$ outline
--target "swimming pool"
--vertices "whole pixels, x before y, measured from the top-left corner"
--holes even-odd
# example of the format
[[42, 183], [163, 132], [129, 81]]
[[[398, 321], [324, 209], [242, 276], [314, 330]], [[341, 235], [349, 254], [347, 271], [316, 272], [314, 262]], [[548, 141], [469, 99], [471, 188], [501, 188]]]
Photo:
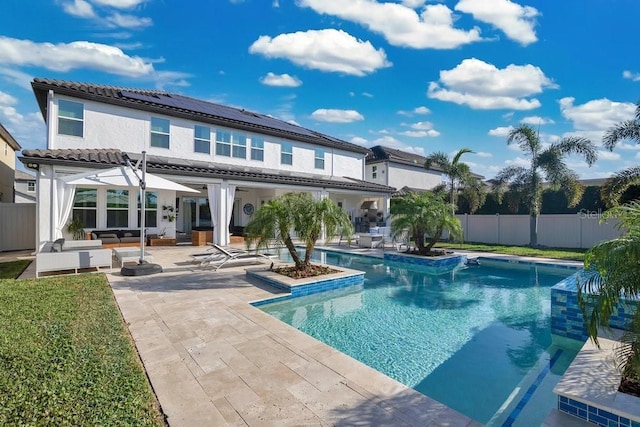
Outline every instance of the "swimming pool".
[[581, 343], [566, 341], [553, 343], [550, 331], [550, 287], [571, 274], [572, 270], [534, 266], [527, 266], [485, 261], [479, 266], [465, 267], [446, 272], [431, 273], [376, 258], [317, 251], [316, 258], [330, 264], [365, 271], [365, 284], [356, 287], [295, 298], [258, 306], [262, 310], [416, 390], [451, 407], [483, 424], [496, 425], [540, 425], [551, 408], [555, 407], [556, 399], [551, 390], [576, 355]]

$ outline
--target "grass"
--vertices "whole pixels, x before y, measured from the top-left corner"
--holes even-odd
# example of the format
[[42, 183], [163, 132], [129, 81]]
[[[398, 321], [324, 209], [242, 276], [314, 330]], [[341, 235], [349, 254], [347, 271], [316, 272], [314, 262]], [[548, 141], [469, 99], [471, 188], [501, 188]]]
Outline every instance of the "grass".
[[27, 267], [31, 261], [29, 260], [17, 260], [19, 261], [0, 262], [0, 279], [16, 279]]
[[587, 249], [573, 249], [551, 248], [535, 248], [523, 246], [509, 246], [493, 244], [471, 243], [452, 243], [440, 242], [435, 246], [441, 248], [448, 248], [462, 250], [466, 250], [482, 252], [488, 252], [519, 256], [540, 257], [567, 260], [583, 261]]
[[164, 426], [164, 420], [116, 304], [105, 276], [101, 274], [80, 275], [21, 280], [0, 280], [0, 391], [0, 425], [113, 425]]

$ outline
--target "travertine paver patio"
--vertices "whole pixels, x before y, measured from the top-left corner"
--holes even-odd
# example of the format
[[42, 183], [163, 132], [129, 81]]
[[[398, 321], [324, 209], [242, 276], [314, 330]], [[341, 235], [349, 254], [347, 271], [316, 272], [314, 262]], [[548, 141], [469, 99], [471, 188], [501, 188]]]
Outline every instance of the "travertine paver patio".
[[249, 302], [275, 296], [279, 290], [246, 281], [245, 266], [223, 268], [217, 272], [187, 264], [188, 255], [199, 250], [192, 247], [161, 248], [149, 248], [157, 262], [166, 270], [161, 274], [143, 277], [122, 277], [116, 268], [107, 276], [157, 396], [171, 426], [275, 425], [280, 426], [320, 425], [457, 426], [479, 425], [470, 419], [395, 381], [251, 306]]

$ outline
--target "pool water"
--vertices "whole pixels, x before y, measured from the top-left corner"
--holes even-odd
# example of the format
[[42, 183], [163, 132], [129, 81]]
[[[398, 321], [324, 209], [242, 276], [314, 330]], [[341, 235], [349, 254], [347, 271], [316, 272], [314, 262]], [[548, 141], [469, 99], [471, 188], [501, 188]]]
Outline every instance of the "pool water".
[[540, 425], [548, 413], [557, 404], [552, 389], [576, 355], [581, 343], [552, 341], [550, 330], [550, 287], [571, 274], [572, 270], [544, 267], [513, 265], [501, 262], [482, 262], [480, 266], [470, 266], [438, 273], [376, 258], [316, 251], [315, 260], [366, 272], [364, 285], [261, 305], [260, 309], [412, 388], [484, 424], [493, 425]]

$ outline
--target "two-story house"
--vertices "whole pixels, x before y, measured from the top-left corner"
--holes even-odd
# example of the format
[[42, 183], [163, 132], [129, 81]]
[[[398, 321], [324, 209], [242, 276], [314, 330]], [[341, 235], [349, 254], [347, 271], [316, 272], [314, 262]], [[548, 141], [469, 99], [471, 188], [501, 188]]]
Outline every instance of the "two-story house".
[[310, 192], [317, 198], [331, 198], [354, 218], [364, 200], [376, 199], [388, 212], [389, 196], [395, 189], [387, 185], [364, 181], [366, 148], [261, 114], [161, 91], [125, 88], [37, 78], [31, 84], [47, 127], [47, 150], [24, 150], [20, 159], [27, 167], [37, 171], [37, 233], [39, 243], [62, 236], [70, 216], [83, 219], [86, 230], [109, 228], [139, 228], [139, 198], [137, 189], [99, 185], [79, 185], [70, 192], [62, 177], [123, 165], [125, 153], [134, 159], [147, 152], [147, 171], [196, 190], [200, 194], [184, 193], [168, 190], [148, 191], [146, 225], [150, 232], [164, 232], [171, 237], [178, 231], [189, 233], [192, 228], [223, 224], [214, 228], [214, 240], [223, 244], [229, 243], [229, 228], [246, 226], [257, 208], [267, 201], [287, 192], [296, 191]]
[[15, 203], [36, 203], [36, 179], [35, 175], [21, 171], [22, 170], [15, 170]]
[[18, 143], [2, 124], [0, 124], [0, 202], [9, 203], [14, 203], [15, 160], [16, 158], [15, 153], [21, 149], [21, 147]]

